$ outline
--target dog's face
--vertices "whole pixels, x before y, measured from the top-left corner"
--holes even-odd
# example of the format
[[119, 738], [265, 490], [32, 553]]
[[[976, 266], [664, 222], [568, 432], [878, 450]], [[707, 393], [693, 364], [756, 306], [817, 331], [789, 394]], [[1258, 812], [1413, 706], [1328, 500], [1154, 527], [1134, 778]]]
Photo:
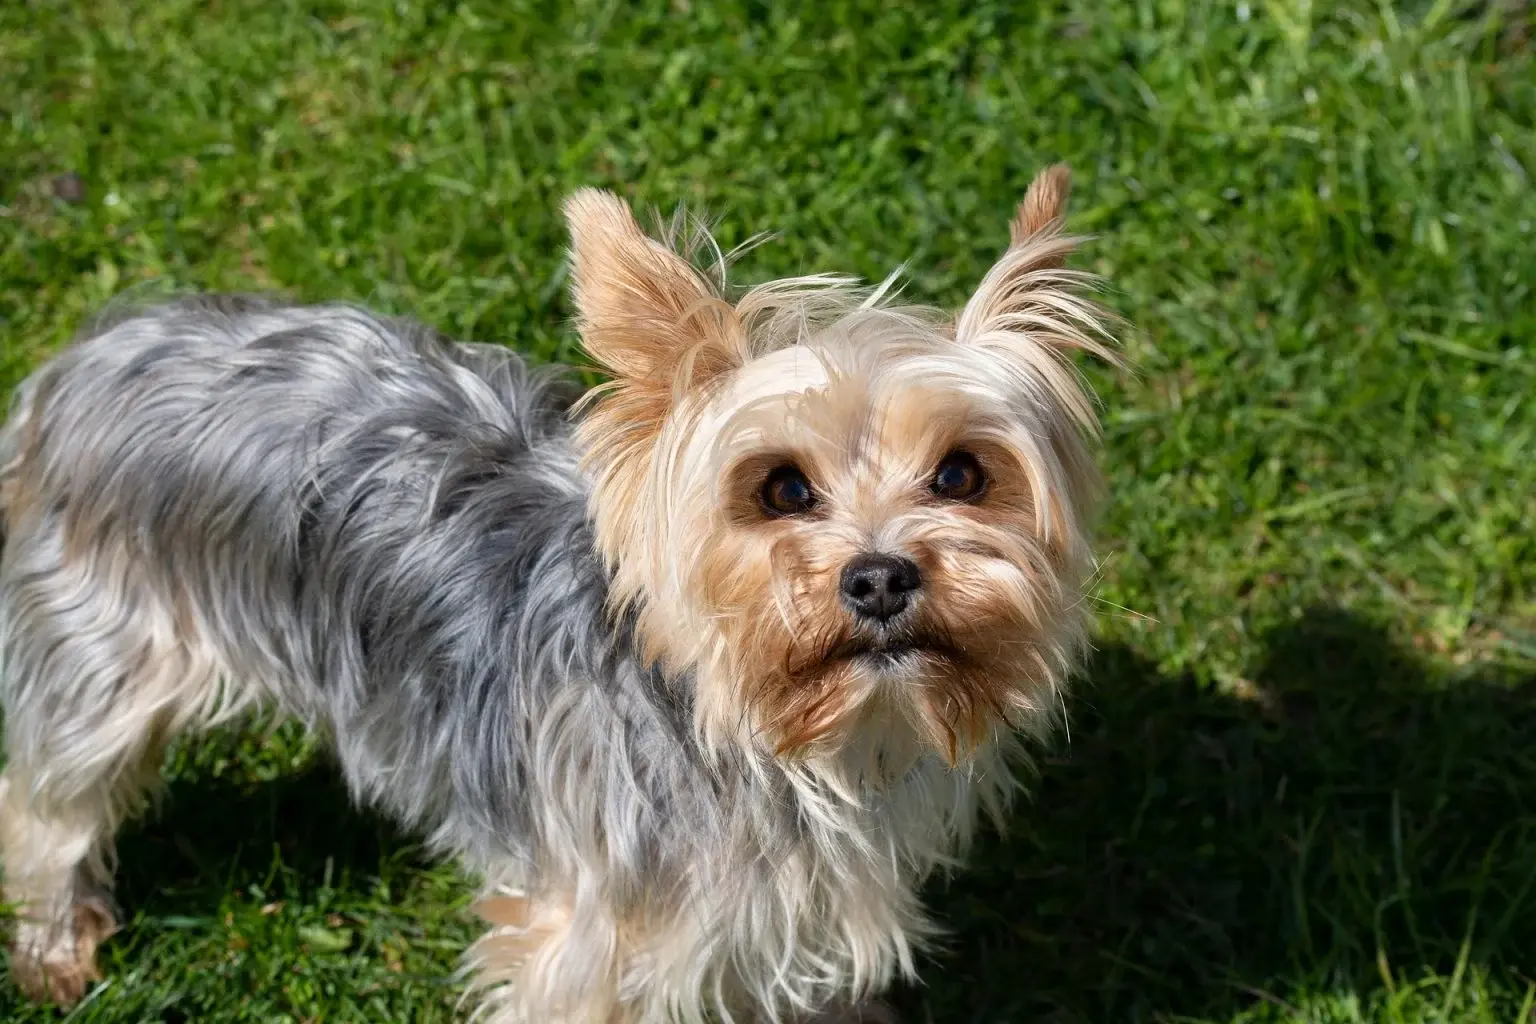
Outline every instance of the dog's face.
[[709, 743], [737, 742], [788, 757], [815, 758], [849, 749], [931, 748], [955, 762], [1001, 726], [1033, 725], [1049, 715], [1082, 639], [1084, 579], [1095, 477], [1084, 435], [1093, 429], [1092, 407], [1066, 357], [1073, 347], [1100, 351], [1101, 313], [1075, 291], [1082, 277], [1060, 267], [1073, 242], [1058, 235], [1066, 187], [1064, 169], [1037, 178], [1014, 223], [1014, 243], [957, 318], [893, 308], [852, 290], [846, 279], [802, 278], [760, 286], [734, 303], [683, 258], [643, 234], [620, 199], [586, 191], [568, 203], [581, 330], [588, 351], [613, 374], [579, 429], [594, 484], [592, 511], [619, 600], [635, 607], [641, 643], [671, 672], [693, 671], [698, 724]]

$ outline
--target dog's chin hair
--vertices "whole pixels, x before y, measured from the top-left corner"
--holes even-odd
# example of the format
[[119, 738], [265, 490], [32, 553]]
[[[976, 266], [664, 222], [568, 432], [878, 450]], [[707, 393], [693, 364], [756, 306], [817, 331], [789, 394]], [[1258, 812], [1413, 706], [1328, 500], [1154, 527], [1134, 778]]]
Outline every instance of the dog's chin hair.
[[974, 659], [955, 649], [915, 646], [894, 652], [850, 642], [807, 671], [762, 680], [751, 698], [756, 726], [779, 760], [799, 762], [840, 778], [851, 799], [867, 799], [869, 785], [885, 786], [899, 780], [920, 758], [938, 756], [947, 767], [956, 769], [1003, 731], [1041, 732], [1060, 708], [1059, 682], [1067, 665], [1046, 665], [1035, 648], [1021, 641], [1008, 658]]
[[[112, 832], [151, 792], [168, 741], [247, 708], [306, 723], [331, 744], [350, 792], [483, 878], [488, 932], [465, 956], [478, 1018], [494, 1024], [799, 1022], [914, 975], [916, 953], [934, 933], [917, 894], [932, 871], [958, 863], [981, 820], [1004, 821], [1025, 736], [1049, 726], [1085, 638], [1083, 583], [1096, 485], [1090, 455], [1091, 403], [1066, 359], [1072, 350], [1100, 351], [1105, 319], [1062, 264], [1073, 243], [1059, 233], [1066, 173], [1052, 169], [1032, 184], [1013, 226], [1013, 242], [958, 317], [895, 306], [886, 287], [862, 292], [840, 277], [802, 277], [739, 295], [642, 232], [618, 197], [585, 189], [567, 203], [578, 325], [591, 358], [614, 377], [572, 422], [572, 388], [558, 370], [533, 370], [507, 348], [453, 342], [414, 322], [349, 307], [214, 296], [137, 310], [98, 325], [22, 383], [0, 437], [0, 690], [7, 751], [0, 787], [0, 863], [26, 926], [13, 937], [12, 969], [32, 995], [79, 998], [94, 975], [94, 947], [108, 932]], [[902, 604], [860, 605], [840, 580], [851, 559], [869, 553], [905, 558]], [[818, 501], [785, 513], [764, 495], [762, 475], [788, 460], [804, 470]], [[973, 460], [986, 487], [958, 496], [934, 471], [953, 451]]]

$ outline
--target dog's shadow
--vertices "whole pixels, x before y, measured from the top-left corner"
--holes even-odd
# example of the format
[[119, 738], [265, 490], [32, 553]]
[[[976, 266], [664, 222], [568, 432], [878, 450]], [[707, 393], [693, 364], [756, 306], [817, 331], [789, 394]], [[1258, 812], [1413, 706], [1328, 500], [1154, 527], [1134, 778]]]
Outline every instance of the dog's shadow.
[[[953, 930], [947, 948], [922, 965], [923, 985], [900, 995], [905, 1020], [917, 1022], [1134, 1021], [1232, 1017], [1264, 1001], [1294, 1012], [1312, 996], [1414, 985], [1428, 974], [1490, 970], [1524, 992], [1536, 950], [1536, 677], [1515, 671], [1437, 672], [1364, 621], [1335, 610], [1315, 610], [1268, 640], [1266, 661], [1234, 697], [1163, 675], [1124, 648], [1101, 652], [1081, 693], [1071, 730], [1002, 838], [982, 841], [967, 871], [930, 887], [929, 903]], [[1514, 1020], [1515, 1005], [1492, 1016]]]

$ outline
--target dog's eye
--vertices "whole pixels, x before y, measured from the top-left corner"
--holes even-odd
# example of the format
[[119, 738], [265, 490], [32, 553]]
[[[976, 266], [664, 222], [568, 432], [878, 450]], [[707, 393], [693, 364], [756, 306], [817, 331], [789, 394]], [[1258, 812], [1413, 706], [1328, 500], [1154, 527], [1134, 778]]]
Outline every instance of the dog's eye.
[[948, 500], [963, 501], [974, 499], [982, 493], [987, 481], [981, 467], [974, 456], [964, 450], [956, 450], [944, 457], [939, 464], [929, 487], [933, 493]]
[[765, 512], [774, 517], [792, 516], [808, 512], [816, 506], [818, 499], [804, 474], [794, 465], [783, 465], [769, 473], [760, 491], [760, 500]]

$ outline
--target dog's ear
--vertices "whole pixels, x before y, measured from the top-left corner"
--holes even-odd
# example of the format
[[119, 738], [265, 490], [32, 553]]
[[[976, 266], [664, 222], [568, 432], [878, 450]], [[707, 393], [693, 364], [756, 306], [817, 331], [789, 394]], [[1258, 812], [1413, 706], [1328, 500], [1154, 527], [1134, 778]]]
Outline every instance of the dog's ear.
[[[1076, 510], [1092, 506], [1097, 476], [1087, 449], [1079, 443], [1081, 435], [1097, 433], [1098, 421], [1092, 397], [1070, 356], [1082, 350], [1115, 366], [1120, 362], [1110, 330], [1120, 321], [1088, 294], [1096, 281], [1094, 275], [1065, 266], [1081, 239], [1063, 234], [1071, 178], [1066, 165], [1054, 165], [1035, 177], [1010, 224], [1010, 245], [985, 276], [957, 318], [954, 329], [955, 342], [984, 353], [994, 363], [998, 377], [1013, 384], [1022, 406], [1044, 419], [1050, 435], [1049, 447], [1069, 483], [1064, 494], [1049, 490], [1041, 507], [1041, 525], [1049, 532], [1053, 523], [1072, 523], [1080, 517]], [[1072, 543], [1070, 530], [1054, 532], [1056, 549], [1066, 558]]]
[[1075, 350], [1085, 351], [1114, 365], [1119, 363], [1110, 331], [1117, 319], [1085, 294], [1096, 279], [1089, 273], [1066, 268], [1066, 260], [1082, 239], [1063, 234], [1070, 179], [1068, 168], [1058, 163], [1035, 177], [1010, 224], [1011, 245], [989, 271], [956, 319], [956, 342], [985, 349], [997, 356], [1000, 366], [1031, 382], [1030, 388], [1046, 387], [1085, 427], [1095, 422], [1094, 412], [1066, 356]]
[[682, 257], [647, 235], [639, 226], [625, 201], [610, 192], [589, 188], [576, 191], [564, 204], [571, 237], [573, 290], [581, 339], [588, 354], [616, 379], [617, 387], [640, 391], [665, 404], [672, 394], [720, 371], [730, 360], [726, 345], [732, 320], [730, 308], [709, 281]]
[[572, 195], [564, 206], [572, 240], [572, 278], [578, 326], [586, 352], [612, 379], [587, 394], [576, 432], [593, 485], [592, 502], [599, 548], [616, 571], [614, 599], [623, 604], [641, 593], [643, 576], [632, 557], [657, 514], [646, 484], [655, 456], [656, 443], [673, 409], [742, 363], [745, 346], [740, 321], [717, 287], [683, 257], [642, 231], [625, 202], [611, 193], [587, 188]]
[[1060, 356], [1065, 350], [1082, 349], [1114, 362], [1107, 326], [1112, 318], [1083, 294], [1094, 279], [1090, 274], [1065, 268], [1066, 260], [1082, 239], [1064, 234], [1065, 210], [1070, 188], [1070, 172], [1060, 163], [1044, 170], [1034, 179], [1010, 224], [1011, 245], [996, 264], [991, 268], [957, 318], [954, 336], [961, 343], [995, 348], [1025, 358], [1050, 376], [1055, 359], [1039, 360], [1031, 355]]

